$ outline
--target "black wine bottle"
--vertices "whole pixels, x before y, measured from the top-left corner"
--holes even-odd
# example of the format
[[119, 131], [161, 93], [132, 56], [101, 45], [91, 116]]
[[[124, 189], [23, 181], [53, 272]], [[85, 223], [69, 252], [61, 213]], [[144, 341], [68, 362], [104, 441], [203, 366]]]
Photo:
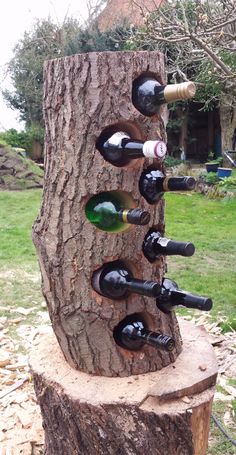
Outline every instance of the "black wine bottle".
[[139, 315], [131, 315], [124, 319], [114, 330], [114, 338], [117, 344], [123, 348], [136, 351], [141, 349], [146, 343], [158, 349], [164, 350], [169, 352], [173, 350], [175, 346], [174, 339], [167, 335], [158, 332], [154, 332], [147, 329], [146, 325], [142, 319]]
[[162, 160], [165, 156], [167, 149], [166, 145], [163, 141], [159, 140], [151, 140], [144, 142], [140, 140], [132, 139], [124, 132], [119, 131], [113, 134], [104, 142], [100, 145], [99, 149], [105, 160], [109, 162], [118, 167], [126, 165], [132, 160], [134, 159], [146, 157], [151, 158], [156, 158]]
[[183, 290], [179, 289], [177, 283], [167, 278], [163, 279], [161, 293], [156, 300], [157, 307], [163, 312], [167, 313], [175, 309], [175, 307], [181, 306], [189, 308], [198, 309], [203, 311], [207, 311], [211, 310], [213, 303], [211, 299], [206, 297], [195, 295]]
[[112, 192], [102, 192], [90, 198], [85, 207], [85, 212], [89, 221], [99, 229], [109, 232], [117, 232], [122, 231], [128, 228], [130, 224], [137, 225], [145, 225], [149, 223], [150, 219], [150, 213], [139, 208], [124, 208], [125, 201], [125, 197], [122, 198], [122, 193], [120, 192], [110, 191]]
[[149, 297], [157, 297], [160, 292], [160, 285], [153, 281], [148, 281], [134, 278], [132, 273], [126, 265], [121, 261], [114, 261], [104, 265], [98, 270], [93, 273], [92, 280], [92, 285], [95, 291], [104, 296], [111, 299], [118, 300], [126, 298], [131, 293], [135, 293]]
[[139, 190], [142, 196], [146, 199], [148, 203], [153, 204], [159, 201], [165, 192], [170, 191], [189, 191], [194, 189], [196, 182], [194, 178], [190, 176], [182, 176], [172, 177], [166, 176], [159, 170], [152, 169], [143, 171], [140, 177], [139, 184]]
[[161, 105], [163, 104], [191, 98], [195, 95], [196, 89], [196, 85], [192, 82], [187, 82], [176, 84], [165, 85], [161, 85], [155, 78], [146, 76], [141, 76], [133, 81], [132, 96], [132, 100], [133, 104], [137, 110], [146, 116], [152, 116], [156, 114], [159, 110]]
[[188, 257], [192, 256], [194, 254], [195, 248], [193, 244], [189, 242], [180, 242], [176, 241], [163, 237], [162, 237], [161, 233], [154, 229], [150, 229], [146, 235], [142, 246], [142, 250], [145, 256], [151, 263], [158, 259], [162, 255], [179, 255], [183, 256]]

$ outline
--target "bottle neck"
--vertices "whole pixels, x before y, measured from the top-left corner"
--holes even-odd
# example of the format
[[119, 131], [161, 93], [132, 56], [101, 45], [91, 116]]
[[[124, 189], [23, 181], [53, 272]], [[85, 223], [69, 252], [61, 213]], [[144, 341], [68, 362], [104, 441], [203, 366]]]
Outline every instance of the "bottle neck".
[[100, 290], [103, 295], [109, 298], [114, 299], [120, 299], [125, 298], [127, 293], [134, 293], [142, 295], [149, 297], [157, 297], [160, 293], [161, 287], [158, 283], [151, 281], [147, 281], [143, 280], [135, 279], [130, 271], [122, 266], [120, 268], [116, 268], [106, 271], [100, 275]]
[[157, 203], [162, 197], [164, 192], [171, 191], [186, 191], [193, 190], [195, 186], [196, 182], [194, 178], [186, 176], [180, 177], [165, 177], [161, 171], [157, 170], [148, 170], [150, 171], [145, 171], [141, 174], [139, 184], [139, 189], [142, 196], [146, 199], [148, 203], [153, 204]]
[[157, 80], [151, 77], [145, 76], [139, 78], [135, 80], [133, 84], [132, 95], [132, 101], [134, 105], [143, 115], [147, 116], [151, 116], [155, 115], [158, 111], [160, 105], [167, 103], [190, 98], [194, 96], [196, 89], [195, 84], [191, 82], [187, 82], [178, 84], [173, 84], [164, 86], [160, 84]]
[[180, 242], [176, 241], [163, 237], [162, 237], [158, 232], [153, 241], [153, 250], [156, 256], [161, 255], [178, 255], [186, 257], [190, 257], [194, 254], [195, 248], [193, 244], [189, 242]]
[[162, 184], [162, 187], [164, 192], [171, 191], [189, 191], [194, 189], [196, 182], [194, 178], [186, 176], [181, 176], [183, 177], [164, 177]]
[[166, 145], [163, 141], [159, 140], [151, 140], [143, 142], [143, 141], [136, 139], [132, 139], [123, 132], [117, 132], [110, 137], [104, 144], [103, 149], [104, 149], [105, 157], [110, 158], [110, 160], [118, 159], [116, 155], [119, 150], [119, 159], [128, 160], [134, 159], [146, 157], [151, 158], [163, 159], [166, 153], [167, 149]]
[[120, 146], [123, 151], [124, 155], [129, 157], [129, 159], [143, 158], [144, 157], [143, 150], [143, 146], [144, 142], [140, 140], [124, 139], [123, 139]]
[[133, 278], [131, 279], [127, 278], [129, 279], [123, 284], [124, 288], [130, 292], [135, 293], [149, 297], [156, 297], [160, 294], [160, 290], [161, 288], [159, 284], [155, 282], [148, 280], [142, 280]]
[[150, 213], [141, 209], [135, 208], [137, 209], [121, 209], [118, 213], [119, 221], [130, 224], [137, 225], [145, 225], [149, 223], [150, 219]]
[[175, 346], [174, 339], [169, 336], [159, 333], [151, 331], [145, 328], [142, 322], [137, 321], [132, 324], [129, 324], [123, 328], [122, 332], [123, 340], [127, 345], [127, 339], [131, 341], [131, 340], [135, 341], [136, 340], [140, 342], [137, 347], [141, 347], [144, 344], [148, 344], [156, 348], [164, 350], [169, 352], [173, 350]]
[[169, 84], [164, 87], [163, 94], [166, 103], [178, 101], [192, 98], [195, 95], [196, 91], [196, 87], [194, 83], [190, 81], [187, 82], [186, 82], [175, 84]]
[[181, 305], [185, 307], [194, 309], [198, 309], [202, 311], [209, 311], [212, 307], [212, 300], [209, 298], [196, 295], [190, 293], [182, 290], [177, 289], [179, 290], [176, 290], [170, 291], [171, 295], [171, 301], [172, 305]]
[[212, 300], [209, 298], [196, 295], [183, 290], [179, 289], [176, 283], [168, 279], [164, 279], [163, 282], [161, 293], [156, 302], [158, 308], [162, 310], [163, 312], [167, 312], [172, 311], [175, 307], [182, 306], [187, 308], [198, 309], [204, 311], [209, 311], [212, 307]]
[[103, 146], [104, 152], [107, 154], [114, 154], [118, 149], [120, 154], [125, 153], [125, 157], [134, 158], [138, 158], [143, 156], [143, 141], [139, 140], [132, 140], [126, 133], [121, 131], [118, 131], [112, 135], [109, 139], [107, 139]]

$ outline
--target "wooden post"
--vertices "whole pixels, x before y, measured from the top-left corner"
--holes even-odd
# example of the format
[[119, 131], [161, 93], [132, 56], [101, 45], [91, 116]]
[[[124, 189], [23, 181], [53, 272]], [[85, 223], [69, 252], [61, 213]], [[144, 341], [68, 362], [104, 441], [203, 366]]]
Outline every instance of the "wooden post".
[[[110, 300], [98, 295], [91, 287], [91, 275], [106, 262], [121, 259], [126, 262], [137, 278], [161, 281], [165, 268], [164, 258], [151, 265], [142, 254], [142, 243], [147, 230], [152, 226], [164, 233], [164, 200], [150, 207], [140, 195], [138, 188], [139, 177], [144, 167], [152, 163], [140, 159], [125, 167], [116, 167], [105, 161], [95, 146], [97, 138], [105, 128], [113, 126], [138, 139], [166, 139], [165, 130], [166, 108], [162, 108], [161, 114], [150, 119], [138, 113], [131, 103], [132, 81], [142, 73], [154, 74], [162, 84], [166, 83], [163, 56], [157, 52], [103, 52], [77, 55], [45, 62], [44, 111], [46, 129], [45, 144], [45, 182], [41, 212], [33, 227], [33, 239], [39, 256], [44, 294], [58, 345], [50, 338], [41, 343], [38, 351], [31, 359], [36, 391], [43, 415], [46, 441], [45, 454], [118, 455], [143, 454], [147, 448], [152, 455], [194, 454], [198, 432], [193, 423], [197, 418], [205, 429], [201, 451], [195, 451], [195, 455], [205, 455], [212, 390], [208, 390], [215, 382], [216, 372], [213, 366], [202, 381], [199, 377], [195, 388], [181, 384], [185, 358], [175, 371], [183, 346], [175, 313], [165, 314], [157, 310], [154, 299], [133, 295], [121, 301]], [[92, 195], [111, 190], [123, 190], [131, 196], [135, 205], [151, 212], [150, 226], [137, 226], [118, 234], [111, 234], [97, 229], [85, 217], [84, 206]], [[149, 328], [173, 336], [176, 344], [175, 350], [168, 353], [146, 346], [140, 351], [128, 351], [118, 346], [113, 337], [113, 330], [128, 314], [141, 313]], [[198, 415], [187, 406], [179, 414], [184, 389], [185, 396], [191, 390], [200, 406]], [[170, 394], [175, 401], [176, 412], [168, 400], [163, 408], [158, 408], [164, 398], [157, 393], [170, 380]], [[131, 395], [129, 384], [137, 384], [131, 375], [142, 375], [142, 393], [136, 385]], [[157, 397], [154, 412], [149, 405], [149, 396]], [[159, 385], [150, 395], [150, 386]], [[197, 344], [191, 354], [193, 364]], [[179, 380], [174, 386], [177, 371]], [[160, 163], [154, 162], [155, 166], [161, 168]]]
[[217, 367], [213, 349], [206, 340], [205, 334], [189, 323], [184, 322], [180, 325], [183, 336], [183, 350], [174, 363], [159, 371], [147, 374], [122, 378], [112, 378], [90, 375], [73, 370], [64, 359], [54, 337], [43, 337], [31, 356], [31, 367], [34, 373], [34, 382], [38, 401], [41, 407], [45, 432], [45, 455], [142, 455], [146, 453], [152, 455], [206, 455], [211, 408], [217, 371]]
[[[138, 183], [144, 164], [144, 159], [135, 160], [131, 165], [120, 168], [106, 162], [94, 145], [104, 128], [119, 124], [120, 129], [129, 132], [133, 138], [154, 139], [159, 135], [165, 138], [164, 123], [160, 116], [154, 119], [144, 118], [133, 106], [131, 100], [132, 81], [143, 72], [153, 72], [163, 84], [165, 80], [163, 56], [156, 52], [103, 52], [77, 55], [47, 62], [45, 68], [44, 112], [46, 129], [45, 146], [45, 184], [41, 213], [34, 226], [33, 238], [38, 252], [43, 280], [43, 289], [55, 333], [66, 360], [74, 367], [89, 373], [110, 376], [124, 376], [154, 371], [174, 361], [181, 350], [181, 340], [175, 314], [165, 315], [157, 311], [154, 299], [133, 295], [122, 301], [113, 301], [102, 297], [93, 291], [91, 284], [92, 273], [105, 263], [117, 259], [125, 260], [137, 278], [161, 281], [164, 271], [164, 259], [151, 265], [142, 254], [142, 243], [149, 226], [137, 226], [120, 234], [112, 234], [99, 230], [86, 219], [84, 207], [90, 197], [103, 191], [122, 190], [131, 195], [136, 205], [151, 212], [150, 227], [155, 226], [164, 231], [164, 201], [150, 208], [139, 192]], [[157, 329], [174, 337], [176, 344], [175, 352], [168, 353], [146, 346], [142, 352], [129, 352], [119, 347], [113, 339], [113, 329], [123, 318], [132, 313], [141, 313], [148, 320], [149, 328]]]

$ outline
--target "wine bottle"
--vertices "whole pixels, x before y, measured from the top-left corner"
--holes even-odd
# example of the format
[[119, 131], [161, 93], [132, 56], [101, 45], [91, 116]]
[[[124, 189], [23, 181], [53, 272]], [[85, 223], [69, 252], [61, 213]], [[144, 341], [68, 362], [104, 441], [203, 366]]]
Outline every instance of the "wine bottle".
[[98, 228], [108, 232], [118, 232], [128, 228], [130, 224], [137, 225], [145, 225], [149, 223], [150, 219], [150, 213], [139, 208], [126, 208], [122, 207], [122, 201], [124, 205], [124, 198], [123, 202], [121, 192], [110, 191], [112, 192], [102, 192], [90, 198], [85, 207], [85, 212], [88, 220]]
[[176, 241], [163, 237], [162, 237], [161, 233], [154, 229], [151, 229], [146, 235], [142, 246], [142, 250], [144, 254], [148, 261], [152, 263], [162, 255], [179, 255], [183, 256], [188, 257], [192, 256], [194, 254], [195, 248], [193, 244], [189, 242], [180, 242]]
[[195, 295], [183, 290], [179, 289], [177, 283], [167, 278], [163, 279], [161, 293], [157, 299], [156, 298], [156, 303], [158, 308], [165, 313], [167, 313], [175, 309], [175, 307], [181, 306], [189, 308], [198, 309], [203, 311], [207, 311], [211, 310], [213, 303], [211, 299], [206, 297]]
[[132, 100], [133, 104], [137, 110], [146, 116], [152, 116], [156, 114], [159, 110], [161, 105], [163, 104], [191, 98], [195, 95], [196, 89], [196, 85], [192, 82], [185, 82], [177, 84], [162, 85], [153, 77], [141, 76], [133, 81], [132, 96]]
[[151, 140], [144, 142], [140, 140], [132, 139], [124, 132], [118, 131], [110, 136], [107, 140], [100, 145], [99, 149], [105, 160], [109, 162], [118, 167], [126, 165], [132, 160], [134, 159], [146, 157], [151, 158], [156, 158], [162, 160], [166, 153], [167, 149], [166, 145], [163, 141], [159, 140]]
[[104, 296], [111, 299], [118, 300], [125, 299], [131, 292], [136, 293], [144, 296], [151, 297], [157, 297], [160, 292], [160, 285], [153, 281], [148, 281], [134, 278], [132, 273], [129, 269], [123, 262], [118, 260], [104, 265], [98, 270], [93, 273], [92, 280], [92, 285], [95, 291]]
[[146, 325], [142, 319], [139, 315], [131, 315], [126, 318], [115, 328], [114, 333], [114, 338], [117, 344], [122, 347], [131, 350], [140, 350], [146, 343], [158, 349], [164, 350], [169, 352], [173, 350], [175, 346], [174, 339], [167, 335], [158, 332], [154, 332], [147, 329]]
[[150, 169], [143, 171], [140, 177], [139, 184], [139, 190], [142, 196], [146, 199], [148, 203], [153, 204], [159, 201], [165, 192], [170, 191], [186, 191], [193, 190], [195, 186], [196, 182], [194, 178], [190, 176], [182, 176], [172, 177], [166, 176], [159, 170]]

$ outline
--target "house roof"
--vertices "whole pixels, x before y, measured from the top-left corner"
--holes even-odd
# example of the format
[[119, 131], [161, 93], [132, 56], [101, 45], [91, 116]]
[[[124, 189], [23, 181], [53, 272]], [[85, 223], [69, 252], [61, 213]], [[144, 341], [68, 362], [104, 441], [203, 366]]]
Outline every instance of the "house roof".
[[148, 12], [156, 10], [165, 0], [108, 0], [106, 6], [97, 18], [98, 26], [101, 31], [105, 31], [112, 28], [117, 25], [121, 23], [124, 18], [127, 18], [129, 22], [135, 25], [140, 25], [143, 23], [143, 19], [142, 12]]

